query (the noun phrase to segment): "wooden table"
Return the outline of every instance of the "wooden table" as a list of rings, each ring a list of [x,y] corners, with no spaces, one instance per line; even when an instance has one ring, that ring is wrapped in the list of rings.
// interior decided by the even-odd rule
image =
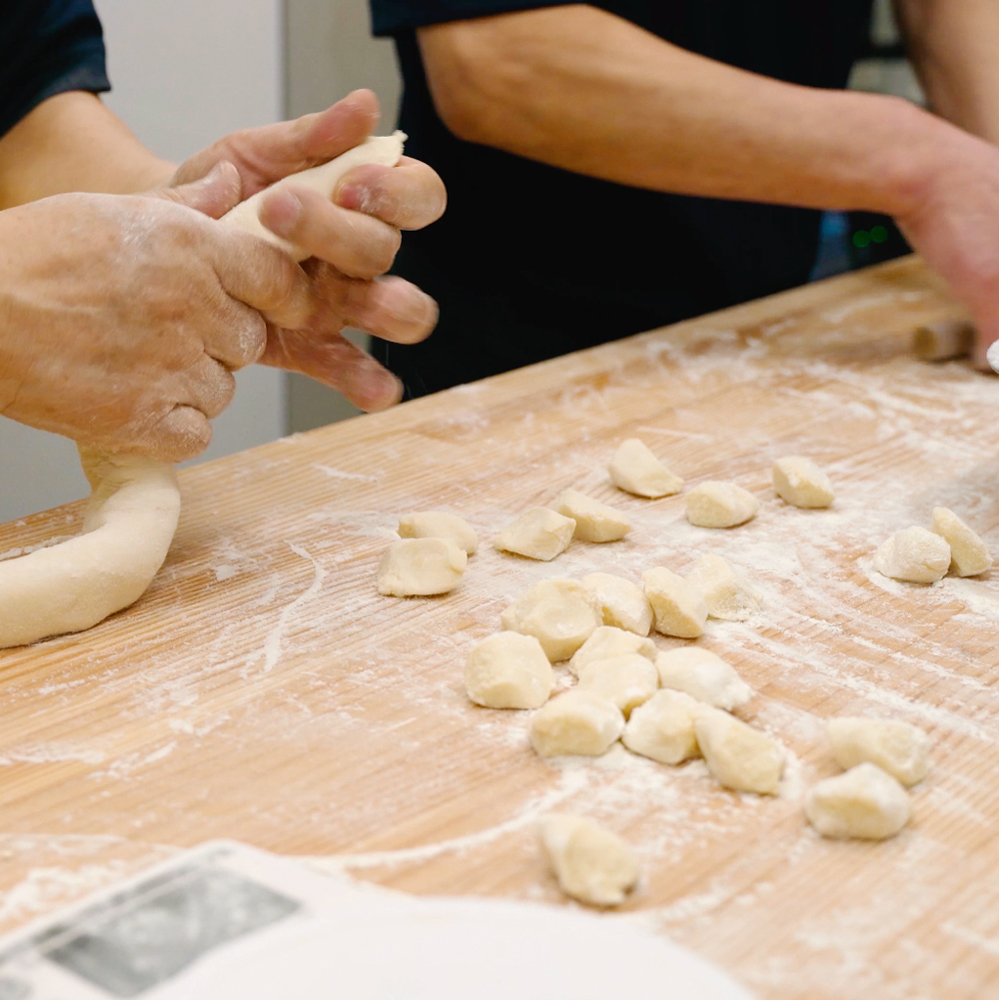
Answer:
[[[892,530],[927,521],[937,503],[951,507],[999,546],[999,383],[957,362],[933,366],[913,361],[907,347],[914,326],[955,313],[954,305],[916,259],[907,259],[499,377],[184,471],[184,510],[169,560],[140,604],[85,634],[0,653],[0,930],[9,928],[186,846],[227,836],[289,855],[332,856],[360,877],[419,893],[500,895],[559,902],[534,842],[534,820],[551,808],[589,813],[632,840],[643,857],[646,879],[624,918],[645,921],[715,961],[767,998],[981,998],[999,995],[999,643],[999,576],[919,586],[887,582],[871,570],[871,552]],[[751,576],[767,600],[763,615],[747,624],[711,622],[701,643],[726,655],[758,693],[743,716],[783,741],[791,754],[784,794],[775,800],[736,795],[716,788],[699,761],[674,770],[616,749],[601,760],[542,761],[526,746],[526,714],[473,708],[462,691],[467,650],[498,627],[500,610],[536,579],[602,570],[632,576],[657,563],[682,572],[705,550],[720,553]],[[902,718],[927,728],[934,742],[932,775],[915,792],[915,823],[885,844],[822,842],[803,821],[800,796],[815,779],[834,773],[821,723],[830,715],[867,713]],[[402,600],[377,596],[373,573],[401,512],[446,508],[466,516],[484,539],[459,591],[445,598]],[[618,440],[639,435],[691,484],[710,478],[733,479],[761,497],[762,511],[752,523],[727,532],[688,526],[680,497],[647,502],[616,491],[605,467]],[[573,486],[628,511],[636,527],[624,543],[576,544],[550,565],[498,554],[488,541],[512,516]],[[783,454],[810,454],[828,470],[838,489],[831,511],[801,511],[782,504],[770,488],[770,462]],[[75,505],[0,527],[0,553],[70,532],[80,516]]]

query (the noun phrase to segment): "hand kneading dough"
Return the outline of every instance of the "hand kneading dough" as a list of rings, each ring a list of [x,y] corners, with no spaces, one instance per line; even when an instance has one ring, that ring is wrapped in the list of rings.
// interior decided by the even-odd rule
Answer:
[[[713,554],[708,554],[701,557],[687,576],[687,580],[699,589],[705,597],[709,616],[720,620],[739,621],[746,620],[761,609],[762,599],[758,592],[721,557]]]
[[[683,578],[662,567],[658,567],[645,571],[642,576],[645,593],[653,609],[656,630],[663,634],[683,638],[695,638],[703,634],[708,612],[706,601],[700,590]]]
[[[951,549],[945,538],[921,527],[911,527],[892,534],[878,549],[874,559],[874,566],[877,571],[888,577],[902,581],[920,583],[933,583],[939,581],[947,573],[951,560]]]
[[[633,710],[621,738],[623,744],[631,751],[665,764],[676,765],[686,760],[700,756],[694,724],[704,705],[685,693],[673,690],[659,690],[647,701]]]
[[[610,574],[597,572],[585,575],[581,582],[593,591],[601,607],[604,625],[627,630],[646,637],[651,629],[653,618],[652,609],[642,587],[624,578]]]
[[[606,752],[622,733],[625,721],[621,711],[612,703],[590,692],[574,689],[553,698],[533,714],[530,725],[530,740],[535,751],[543,757],[567,754],[575,755],[598,756]]]
[[[580,671],[577,690],[590,692],[615,704],[627,719],[634,708],[650,699],[659,687],[659,680],[656,668],[648,659],[637,653],[632,653],[608,659],[596,660],[590,663]]]
[[[658,652],[652,640],[613,626],[601,626],[596,629],[571,658],[569,665],[570,671],[578,676],[584,667],[594,661],[637,652],[653,663]]]
[[[774,487],[779,496],[788,503],[800,508],[824,508],[829,506],[834,498],[833,490],[829,479],[825,472],[811,459],[799,456],[790,456],[778,459],[774,462],[772,473]]]
[[[515,554],[542,561],[550,561],[566,549],[572,539],[575,529],[575,521],[547,508],[535,507],[528,510],[499,533],[494,540],[496,550],[511,552]]]
[[[623,441],[619,446],[609,466],[610,477],[615,486],[629,493],[648,498],[658,498],[678,493],[683,485],[683,480],[674,474],[662,464],[641,440],[632,438]]]
[[[465,670],[466,689],[470,699],[477,704],[496,709],[536,709],[547,701],[554,686],[554,675],[548,659],[536,638],[509,631],[492,635],[474,648],[468,658]]]
[[[599,606],[591,591],[576,580],[565,579],[542,580],[523,594],[501,614],[501,622],[504,629],[535,636],[540,642],[548,658],[553,662],[565,660],[572,656],[601,624],[601,616]]]
[[[932,531],[941,536],[948,542],[951,552],[950,570],[960,577],[974,576],[984,572],[991,568],[993,560],[983,540],[966,524],[960,518],[947,508],[938,507],[933,509],[932,518]]]
[[[784,764],[784,750],[766,735],[723,711],[704,709],[695,721],[695,731],[700,750],[712,774],[723,786],[734,790],[775,795],[778,791]]]
[[[683,692],[704,703],[729,712],[746,704],[752,698],[752,690],[728,663],[709,650],[693,646],[672,649],[658,654],[656,664],[661,686]]]
[[[743,524],[755,516],[759,508],[759,502],[754,495],[731,482],[707,481],[688,492],[685,498],[687,519],[693,525],[710,528],[728,528]]]
[[[413,512],[400,518],[399,522],[398,533],[401,538],[417,538],[430,537],[447,539],[455,544],[469,555],[475,554],[478,542],[476,533],[466,521],[456,515],[440,511]]]
[[[401,540],[392,544],[382,557],[377,574],[377,586],[379,594],[402,597],[439,595],[447,593],[456,588],[461,581],[467,562],[467,553],[449,540],[438,538],[415,538]]]
[[[601,543],[620,540],[631,530],[630,522],[624,514],[575,490],[566,490],[557,498],[554,507],[561,514],[575,520],[574,537],[583,541]]]
[[[548,815],[539,824],[540,839],[563,892],[584,903],[601,906],[613,906],[622,902],[627,894],[637,883],[640,873],[639,866],[630,848],[622,839],[591,820],[573,815]]]
[[[804,805],[806,816],[813,827],[824,837],[844,838],[883,839],[894,836],[906,825],[912,815],[909,796],[896,779],[871,763],[862,763],[843,774],[820,781],[806,795]]]
[[[34,642],[50,636],[87,629],[136,601],[146,590],[166,556],[176,528],[180,507],[180,494],[172,465],[133,455],[109,455],[81,447],[81,461],[92,490],[85,514],[80,536],[14,559],[0,561],[0,648]]]
[[[875,764],[906,786],[911,786],[923,780],[928,770],[929,738],[920,728],[899,721],[873,718],[844,717],[828,720],[826,728],[836,762],[845,770],[865,762]]]

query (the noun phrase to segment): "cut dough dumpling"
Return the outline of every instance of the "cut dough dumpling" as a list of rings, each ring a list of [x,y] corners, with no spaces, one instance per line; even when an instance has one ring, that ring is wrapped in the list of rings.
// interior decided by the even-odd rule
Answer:
[[[746,620],[759,611],[762,605],[761,595],[721,557],[713,554],[706,554],[699,559],[687,577],[688,581],[696,586],[703,594],[707,604],[709,616],[720,620],[739,621]]]
[[[755,496],[732,482],[708,481],[699,485],[686,494],[685,498],[687,519],[693,525],[710,528],[728,528],[740,525],[752,519],[759,510],[759,502]]]
[[[641,440],[634,438],[624,441],[620,444],[609,466],[610,477],[615,486],[629,493],[648,498],[658,498],[678,493],[683,485],[683,480],[670,471],[651,451]]]
[[[895,835],[908,823],[911,816],[911,802],[908,794],[896,779],[872,763],[862,763],[842,774],[819,781],[807,794],[804,803],[805,813],[812,826],[824,837],[840,838],[886,839]]]
[[[645,593],[653,610],[656,630],[663,634],[683,638],[696,638],[703,633],[708,614],[707,604],[701,591],[693,584],[663,567],[657,567],[645,571],[642,576]]]
[[[700,756],[695,729],[695,721],[704,707],[703,703],[680,691],[672,690],[659,690],[647,701],[633,710],[621,738],[623,744],[632,752],[666,764],[675,765]]]
[[[571,658],[569,665],[570,671],[578,676],[585,666],[594,661],[634,653],[640,654],[651,662],[655,660],[657,653],[656,647],[652,640],[612,626],[601,626],[596,629]]]
[[[745,705],[752,698],[752,690],[729,664],[709,650],[694,646],[687,646],[660,652],[655,660],[661,687],[681,691],[706,704],[728,711]]]
[[[613,906],[621,903],[638,882],[640,869],[632,850],[621,838],[589,819],[569,814],[553,814],[544,818],[539,825],[540,839],[562,891],[581,902],[599,906]]]
[[[599,606],[592,592],[578,581],[567,579],[552,579],[540,581],[519,597],[501,615],[502,628],[533,636],[539,640],[546,654],[552,662],[569,659],[601,624],[602,618]]]
[[[553,508],[561,514],[575,521],[574,537],[587,542],[602,543],[620,540],[631,530],[630,521],[624,514],[582,493],[570,489],[563,492],[557,499]]]
[[[575,521],[547,508],[537,507],[529,509],[499,533],[494,540],[495,549],[505,551],[529,558],[544,561],[550,561],[563,552],[571,542],[575,529]]]
[[[454,590],[461,581],[467,562],[466,552],[450,541],[440,538],[401,539],[392,544],[383,556],[377,572],[377,586],[379,594],[401,597],[441,595]]]
[[[965,522],[947,508],[935,507],[932,513],[932,531],[946,540],[950,547],[951,555],[950,570],[958,576],[965,577],[977,575],[991,568],[993,560],[985,543]]]
[[[918,583],[936,583],[947,573],[951,560],[951,549],[945,538],[921,527],[915,526],[894,533],[878,548],[874,560],[874,568],[885,576],[902,581]]]
[[[588,691],[615,704],[627,719],[635,707],[644,703],[655,694],[660,684],[656,668],[648,659],[637,653],[632,653],[608,659],[592,661],[580,671],[577,690]]]
[[[554,687],[554,675],[549,661],[537,638],[506,630],[490,636],[473,649],[466,663],[465,680],[468,696],[475,704],[498,709],[531,709],[540,707],[547,701]]]
[[[606,752],[622,733],[625,723],[623,714],[613,703],[590,692],[573,689],[551,699],[532,716],[529,733],[532,746],[540,756],[573,755],[598,756]]]
[[[789,456],[775,460],[772,473],[774,487],[779,496],[788,503],[800,508],[824,508],[829,506],[835,498],[831,483],[826,473],[811,459],[801,456]]]
[[[470,555],[476,554],[478,541],[476,533],[466,521],[457,515],[441,511],[416,512],[400,517],[399,521],[398,534],[403,538],[415,538],[430,537],[443,538],[451,541]]]
[[[581,582],[592,590],[596,596],[601,608],[604,625],[624,629],[646,637],[652,629],[653,611],[642,587],[624,578],[611,574],[598,572],[585,575]]]
[[[901,721],[875,718],[843,717],[828,720],[826,728],[836,762],[846,770],[865,762],[875,764],[906,786],[911,786],[923,780],[929,768],[929,738],[923,730]]]
[[[784,749],[764,734],[724,711],[716,709],[704,709],[695,720],[695,730],[699,748],[712,774],[723,786],[734,790],[774,795],[778,792],[785,759]]]

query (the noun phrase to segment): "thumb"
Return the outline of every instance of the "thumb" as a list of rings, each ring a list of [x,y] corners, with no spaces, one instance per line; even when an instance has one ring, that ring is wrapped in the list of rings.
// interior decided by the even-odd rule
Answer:
[[[240,202],[242,185],[239,171],[231,162],[223,160],[216,164],[208,174],[198,180],[166,189],[163,193],[172,200],[203,213],[214,219],[218,219]]]

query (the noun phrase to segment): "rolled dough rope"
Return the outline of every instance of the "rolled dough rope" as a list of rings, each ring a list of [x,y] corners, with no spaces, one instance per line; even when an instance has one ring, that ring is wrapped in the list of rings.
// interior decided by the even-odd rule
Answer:
[[[113,455],[81,448],[81,461],[92,490],[80,536],[18,558],[0,562],[0,649],[33,642],[47,637],[87,629],[135,602],[145,591],[166,557],[179,518],[180,496],[173,465],[134,455]],[[405,135],[398,131],[389,137],[373,137],[329,162],[282,179],[270,187],[303,186],[329,197],[346,170],[369,162],[393,167],[401,156]],[[308,254],[262,227],[257,215],[263,192],[259,192],[222,217],[221,223],[246,231],[284,249],[299,261]]]

